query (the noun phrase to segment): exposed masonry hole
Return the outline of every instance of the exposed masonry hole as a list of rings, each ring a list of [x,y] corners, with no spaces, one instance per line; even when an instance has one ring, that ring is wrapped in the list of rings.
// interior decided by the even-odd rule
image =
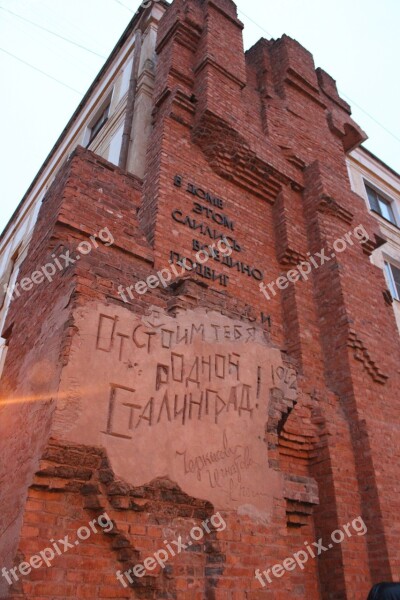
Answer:
[[[290,407],[286,413],[282,414],[282,416],[278,423],[277,428],[277,432],[279,437],[290,415],[297,403],[298,402],[294,402],[293,406],[291,408]]]

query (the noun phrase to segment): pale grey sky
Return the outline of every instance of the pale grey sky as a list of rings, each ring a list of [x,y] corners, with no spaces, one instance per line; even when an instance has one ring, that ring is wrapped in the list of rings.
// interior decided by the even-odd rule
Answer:
[[[0,163],[1,170],[0,232],[2,230],[82,97],[139,5],[139,0],[0,0],[0,74],[3,91],[0,98],[1,126]],[[316,66],[320,66],[336,79],[343,97],[352,105],[354,118],[370,136],[366,146],[390,166],[400,173],[400,127],[398,115],[400,103],[400,83],[396,66],[400,53],[400,37],[398,33],[400,18],[400,2],[396,0],[336,0],[328,3],[321,0],[237,0],[239,17],[245,25],[244,40],[246,50],[261,37],[280,37],[284,32],[296,39],[313,53]],[[6,12],[11,11],[84,46],[96,54],[74,46]],[[15,59],[4,51],[12,54],[54,77],[76,91],[63,86]]]

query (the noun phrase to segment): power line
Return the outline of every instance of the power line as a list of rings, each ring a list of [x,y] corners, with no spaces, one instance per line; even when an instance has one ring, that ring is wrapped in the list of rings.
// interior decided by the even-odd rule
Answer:
[[[90,31],[87,26],[83,29],[77,24],[76,20],[71,20],[68,16],[66,10],[61,13],[56,9],[54,9],[54,4],[52,4],[53,0],[48,0],[48,2],[41,0],[41,2],[44,6],[46,11],[46,17],[50,16],[51,17],[50,13],[55,16],[58,22],[56,26],[58,28],[61,22],[63,28],[67,24],[75,30],[81,38],[81,40],[84,36],[85,42],[91,38],[91,42],[95,45],[95,47],[99,45],[98,39],[96,39],[92,36]]]
[[[12,57],[18,61],[40,73],[45,76],[53,80],[67,88],[75,92],[80,95],[83,95],[83,93],[68,85],[38,68],[29,63],[13,54],[10,52],[0,47],[0,51]]]
[[[52,36],[48,36],[45,32],[41,32],[19,20],[15,19],[12,15],[8,15],[0,12],[0,19],[6,19],[13,31],[23,33],[24,47],[39,47],[39,43],[46,49],[46,53],[54,58],[58,56],[64,66],[66,59],[74,65],[74,69],[84,72],[87,78],[89,72],[93,77],[93,67],[89,67],[83,59],[81,51],[71,51],[71,47],[63,43],[59,45]],[[38,59],[34,62],[39,65],[44,64]],[[16,47],[14,46],[9,49],[16,52]],[[30,54],[27,58],[31,59]]]
[[[29,19],[17,14],[10,10],[0,6],[0,10],[6,11],[19,19],[24,21],[48,33],[65,41],[101,58],[105,59],[106,57],[93,51],[86,47],[55,32],[54,32],[47,28],[34,22]]]
[[[135,13],[119,0],[113,0],[117,3],[123,7],[131,13],[131,14],[135,14]]]
[[[365,114],[378,125],[396,140],[400,142],[400,138],[398,137],[392,132],[382,124],[370,114],[366,111],[359,105],[342,91],[340,91],[340,95],[345,97],[351,104],[355,106]]]
[[[396,141],[400,142],[400,138],[398,137],[375,118],[369,113],[354,101],[341,91],[340,90],[340,95],[346,97],[349,102],[360,110],[365,114],[371,119],[387,133],[393,137]],[[259,29],[265,33],[271,38],[274,37],[260,25],[255,21],[238,8],[238,12],[240,13],[259,28]]]
[[[272,34],[271,34],[268,32],[255,21],[239,9],[237,9],[239,13],[240,13],[246,18],[259,28],[262,31],[268,35],[271,39],[273,38]]]
[[[48,33],[101,58],[105,59],[106,57],[80,44],[46,28],[10,10],[0,6],[0,10],[8,12],[17,18],[30,24]],[[15,59],[62,85],[75,92],[81,95],[81,92],[50,75],[20,58],[5,50],[0,48],[1,51],[11,56]],[[387,133],[397,141],[400,142],[400,138],[397,136],[358,104],[343,92],[341,93],[344,97],[372,120]],[[241,10],[237,10],[241,14],[271,38],[274,37],[268,31]],[[119,0],[113,0],[132,14],[135,13]]]

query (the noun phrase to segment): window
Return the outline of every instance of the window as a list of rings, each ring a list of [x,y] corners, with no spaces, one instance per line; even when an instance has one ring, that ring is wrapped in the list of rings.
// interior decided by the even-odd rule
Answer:
[[[90,135],[89,140],[87,146],[89,146],[94,139],[107,121],[109,115],[110,103],[108,103],[95,120],[90,129]]]
[[[110,144],[109,148],[108,157],[109,162],[114,163],[112,164],[118,165],[120,156],[122,142],[123,130],[124,128],[122,124],[116,132],[112,138]]]
[[[15,274],[15,268],[18,257],[19,257],[20,247],[14,252],[9,261],[6,269],[0,282],[0,311],[4,307],[8,288],[11,287],[13,275]]]
[[[129,87],[129,84],[132,72],[133,58],[125,65],[123,72],[121,80],[121,84],[119,92],[119,100],[123,98],[128,91]]]
[[[386,273],[389,283],[390,291],[394,299],[400,300],[400,268],[388,262],[385,262],[385,267]]]
[[[375,211],[387,220],[396,225],[396,221],[395,219],[391,201],[385,198],[379,193],[374,189],[366,185],[366,189],[371,210]]]

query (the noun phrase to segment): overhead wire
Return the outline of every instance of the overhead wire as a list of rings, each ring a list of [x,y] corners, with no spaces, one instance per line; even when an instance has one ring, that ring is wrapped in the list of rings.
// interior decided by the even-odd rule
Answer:
[[[0,6],[0,10],[5,11],[17,18],[28,23],[33,26],[38,28],[75,46],[101,58],[105,59],[106,57],[90,49],[85,46],[51,30],[43,26],[4,7]],[[341,93],[349,102],[360,110],[380,127],[396,141],[400,142],[400,138],[396,135],[346,94],[342,92]],[[81,94],[79,91],[45,72],[24,60],[16,56],[10,52],[0,48],[1,51],[11,56],[22,63],[75,92]],[[250,17],[238,8],[238,12],[269,36],[270,40],[273,38],[272,34]],[[135,13],[119,0],[114,0],[114,2],[120,5],[133,15]]]
[[[132,14],[135,14],[134,11],[133,11],[124,4],[119,0],[114,0],[115,2],[123,7],[127,10]]]
[[[47,64],[47,59],[50,58],[52,62],[57,61],[57,70],[61,64],[65,69],[68,61],[74,69],[74,73],[81,72],[85,79],[93,75],[94,68],[82,59],[82,54],[79,49],[75,49],[71,50],[66,44],[61,44],[55,43],[53,38],[42,32],[32,27],[27,23],[14,19],[13,16],[6,13],[2,13],[3,21],[4,25],[7,18],[8,33],[9,35],[4,37],[2,46],[11,52],[20,53],[16,50],[21,47],[21,43],[18,43],[22,36],[24,46],[35,49],[34,60],[31,55],[26,57],[31,63],[36,64],[41,67]],[[8,45],[4,40],[8,37],[10,41],[17,42],[17,47]],[[84,55],[92,59],[97,62],[98,59],[89,55]]]
[[[351,104],[355,106],[365,114],[379,126],[384,130],[396,140],[400,143],[400,137],[398,137],[391,131],[381,123],[374,117],[348,96],[342,91],[340,89],[340,95],[346,98]]]
[[[400,138],[398,137],[368,112],[364,109],[347,95],[341,91],[340,92],[341,96],[345,97],[351,104],[355,106],[360,110],[372,120],[387,133],[397,141],[400,142]],[[267,31],[262,26],[247,15],[243,11],[238,8],[238,12],[259,28],[262,31],[268,35],[271,40],[274,37]]]
[[[66,27],[74,30],[74,34],[77,33],[80,38],[85,40],[85,44],[89,40],[97,47],[99,47],[99,43],[98,39],[94,37],[88,27],[84,29],[80,27],[78,22],[69,18],[69,17],[65,10],[61,15],[59,11],[55,10],[54,5],[54,0],[48,0],[48,3],[44,0],[39,0],[42,6],[46,15],[46,18],[50,19],[50,25],[53,29],[53,24],[58,30],[60,26],[64,28]]]
[[[16,60],[38,72],[50,79],[71,90],[80,95],[83,95],[83,93],[79,91],[51,75],[24,60],[10,52],[0,47],[0,51],[10,56]]]
[[[243,12],[243,11],[238,8],[238,12],[241,14],[251,22],[257,26],[258,27],[265,33],[269,36],[270,40],[271,39],[273,38],[272,34],[271,34],[262,27],[255,21],[250,17]]]
[[[105,59],[106,57],[76,42],[41,25],[36,23],[31,20],[16,13],[4,7],[0,6],[0,10],[2,10],[9,13],[15,17],[32,25],[33,26],[38,28],[75,46],[101,58]]]

